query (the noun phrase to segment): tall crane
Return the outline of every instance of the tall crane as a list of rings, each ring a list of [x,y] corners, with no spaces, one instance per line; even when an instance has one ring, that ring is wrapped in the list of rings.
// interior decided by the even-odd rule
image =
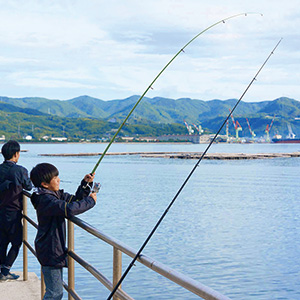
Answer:
[[[269,133],[272,127],[275,117],[275,114],[270,124],[270,126],[267,124],[265,132],[267,136],[266,138],[266,142],[270,142],[270,138]]]
[[[296,135],[294,134],[291,128],[291,125],[290,124],[286,125],[288,126],[288,129],[289,133],[287,137],[289,139],[294,139]]]
[[[188,134],[191,135],[195,132],[194,131],[191,125],[188,125],[186,121],[184,120],[185,125],[188,131]]]
[[[230,139],[229,138],[229,123],[227,118],[226,125],[226,142],[228,143]]]
[[[246,119],[248,126],[249,130],[253,140],[254,140],[256,135],[253,130],[252,130],[248,119],[246,117]]]
[[[202,126],[200,125],[198,125],[198,126],[193,123],[192,123],[194,127],[195,127],[198,132],[198,133],[200,136],[203,132]]]
[[[240,139],[239,138],[239,136],[238,132],[242,130],[242,128],[238,121],[235,122],[233,115],[231,114],[232,121],[236,132],[236,140]],[[229,111],[231,112],[230,108]]]

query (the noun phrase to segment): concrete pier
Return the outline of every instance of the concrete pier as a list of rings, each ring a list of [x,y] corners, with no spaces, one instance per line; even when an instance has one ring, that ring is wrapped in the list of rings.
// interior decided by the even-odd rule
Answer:
[[[39,279],[35,273],[29,272],[27,281],[23,281],[23,272],[12,272],[21,276],[16,280],[0,281],[0,299],[7,300],[23,300],[27,299],[34,300],[41,300],[41,284]]]

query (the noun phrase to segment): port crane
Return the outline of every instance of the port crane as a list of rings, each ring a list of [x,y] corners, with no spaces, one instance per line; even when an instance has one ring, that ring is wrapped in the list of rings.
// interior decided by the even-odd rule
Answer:
[[[201,125],[198,125],[198,126],[193,123],[192,123],[195,128],[198,132],[199,136],[200,135],[204,132]]]
[[[266,142],[270,142],[270,138],[269,133],[272,127],[275,117],[275,114],[270,124],[270,126],[267,124],[265,132],[267,136],[266,138]]]
[[[248,126],[249,130],[253,140],[254,140],[256,135],[253,130],[252,130],[248,119],[246,117],[246,119]]]
[[[236,140],[240,139],[239,138],[239,134],[238,132],[242,130],[242,128],[238,121],[235,122],[233,115],[231,113],[231,116],[232,120],[236,133]],[[231,112],[231,111],[229,108],[230,114]]]
[[[296,135],[294,134],[291,128],[291,125],[289,124],[287,125],[289,133],[287,137],[289,139],[294,139]]]
[[[230,139],[229,138],[229,123],[227,118],[226,125],[226,142],[228,143]]]
[[[191,135],[195,132],[194,131],[191,125],[188,125],[186,121],[184,120],[185,125],[188,131],[188,134]]]

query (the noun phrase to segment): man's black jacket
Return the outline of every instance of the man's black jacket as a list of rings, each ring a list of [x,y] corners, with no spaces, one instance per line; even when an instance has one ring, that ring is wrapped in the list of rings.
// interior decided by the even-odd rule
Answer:
[[[28,171],[23,167],[19,165],[12,161],[7,160],[0,164],[0,209],[13,210],[13,211],[18,210],[22,210],[22,193],[23,189],[30,190],[32,189],[32,185],[30,180],[28,176]]]

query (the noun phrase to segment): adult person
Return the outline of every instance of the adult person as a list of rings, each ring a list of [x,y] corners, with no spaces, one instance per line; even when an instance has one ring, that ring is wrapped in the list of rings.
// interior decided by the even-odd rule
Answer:
[[[2,146],[1,151],[5,161],[0,166],[0,265],[1,269],[0,278],[1,281],[8,280],[16,280],[19,276],[9,272],[18,255],[22,242],[22,232],[23,228],[22,223],[22,208],[23,210],[22,193],[23,189],[30,190],[32,189],[32,185],[28,175],[27,169],[17,164],[20,156],[20,146],[18,142],[11,139]],[[11,244],[11,247],[7,253],[9,244]]]

